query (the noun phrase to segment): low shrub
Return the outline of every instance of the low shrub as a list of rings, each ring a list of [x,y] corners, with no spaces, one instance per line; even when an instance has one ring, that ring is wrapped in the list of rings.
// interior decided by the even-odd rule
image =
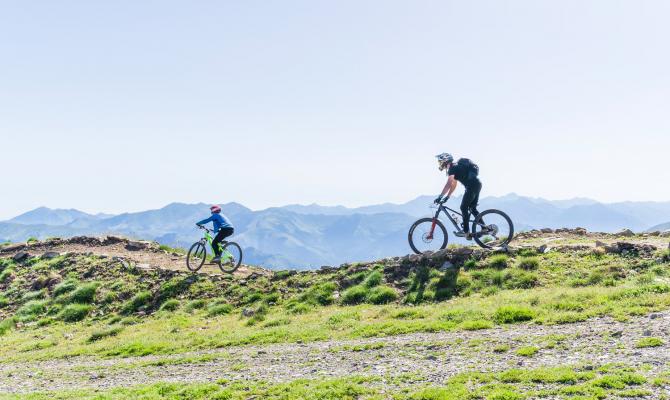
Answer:
[[[143,291],[138,293],[132,298],[123,305],[122,310],[123,314],[128,314],[136,312],[142,308],[147,306],[151,303],[152,297],[151,293],[148,291]]]
[[[233,308],[230,304],[215,304],[211,306],[209,306],[207,312],[207,316],[211,317],[216,316],[228,314],[232,312]]]
[[[357,285],[350,288],[345,291],[342,295],[342,303],[346,305],[350,305],[359,304],[364,302],[368,294],[368,290],[365,286],[361,285]]]
[[[70,303],[85,304],[89,304],[94,302],[96,293],[98,288],[99,284],[95,282],[91,282],[82,285],[78,287],[70,294],[67,302]]]
[[[334,301],[334,297],[333,295],[337,287],[334,283],[330,282],[319,284],[313,286],[308,289],[303,293],[297,297],[298,302],[306,303],[307,304],[316,306],[321,305],[323,306],[332,304]]]
[[[23,303],[34,300],[43,300],[46,296],[46,290],[38,290],[36,291],[26,292],[21,298],[20,302]]]
[[[3,308],[9,305],[9,301],[4,295],[0,295],[0,308]]]
[[[493,325],[491,321],[485,320],[468,320],[466,321],[465,321],[460,325],[462,329],[470,331],[485,329],[489,329],[493,327]]]
[[[246,323],[247,326],[252,326],[259,322],[264,320],[269,311],[268,306],[262,304],[257,307],[253,309],[246,309],[242,311],[242,316],[245,316],[245,313],[250,316]]]
[[[463,268],[466,272],[468,270],[477,268],[478,264],[477,265],[477,260],[473,259],[469,259],[463,264]]]
[[[392,315],[392,318],[397,319],[410,319],[408,320],[417,319],[422,319],[427,317],[427,314],[423,311],[409,308],[411,309],[403,309],[396,312]]]
[[[190,313],[196,310],[204,308],[206,305],[206,301],[203,299],[197,299],[191,301],[186,305],[185,310]]]
[[[46,312],[47,301],[41,300],[34,300],[28,302],[22,306],[17,310],[16,315],[23,318],[28,318],[40,315]]]
[[[517,263],[517,267],[521,269],[528,270],[535,270],[539,268],[540,262],[538,257],[526,256],[520,258]]]
[[[537,347],[533,346],[525,346],[527,347],[522,347],[518,349],[515,353],[520,356],[529,357],[530,357],[536,354],[539,350]]]
[[[170,299],[166,301],[161,305],[160,310],[167,311],[175,311],[179,308],[180,304],[179,300],[174,299]]]
[[[502,254],[497,254],[488,258],[487,262],[489,267],[492,268],[499,269],[503,269],[508,267],[509,259],[508,255]]]
[[[397,293],[393,288],[385,286],[376,286],[371,289],[367,295],[366,300],[368,303],[375,304],[386,304],[395,301],[398,297]]]
[[[494,319],[497,323],[504,324],[515,323],[527,321],[534,319],[535,313],[530,309],[525,307],[515,306],[502,306],[497,309],[494,314]]]
[[[4,335],[4,334],[15,327],[16,322],[14,318],[6,318],[0,322],[0,336]]]
[[[510,350],[510,346],[506,344],[498,344],[500,345],[496,345],[493,349],[493,352],[498,353],[504,353]]]
[[[525,271],[516,271],[512,270],[504,277],[504,281],[502,286],[507,289],[529,289],[537,286],[539,282],[539,278],[537,274],[533,272]]]
[[[76,289],[78,284],[78,281],[74,279],[68,279],[64,281],[55,286],[54,290],[53,291],[53,296],[56,297],[72,291]]]
[[[5,283],[9,281],[13,276],[13,272],[14,272],[13,268],[10,267],[5,269],[0,273],[0,283]]]
[[[94,331],[89,337],[87,341],[90,343],[106,338],[115,336],[119,334],[123,330],[123,326],[114,326]]]
[[[654,337],[646,337],[641,339],[636,343],[635,347],[638,348],[658,347],[663,345],[664,344],[662,340],[658,338]]]
[[[59,315],[59,319],[65,322],[77,322],[83,320],[90,312],[92,308],[90,305],[84,304],[69,304],[63,308]]]
[[[378,271],[373,271],[368,275],[363,284],[368,288],[372,288],[379,285],[382,281],[383,277],[381,273]]]

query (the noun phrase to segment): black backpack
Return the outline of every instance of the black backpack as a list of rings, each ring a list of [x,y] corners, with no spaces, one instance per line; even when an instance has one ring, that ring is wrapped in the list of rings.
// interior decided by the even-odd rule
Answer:
[[[479,172],[479,168],[478,165],[471,161],[470,159],[466,158],[460,158],[457,162],[457,164],[463,166],[468,171],[467,175],[468,179],[476,178],[477,177]]]

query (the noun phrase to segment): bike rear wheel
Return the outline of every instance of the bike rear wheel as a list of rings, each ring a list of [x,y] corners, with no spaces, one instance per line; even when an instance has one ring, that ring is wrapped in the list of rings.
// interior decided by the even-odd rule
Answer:
[[[206,250],[205,245],[201,242],[197,242],[192,245],[187,254],[186,263],[189,270],[193,272],[197,272],[201,268],[205,261],[206,257]]]
[[[443,224],[438,220],[435,221],[435,226],[432,237],[429,238],[433,223],[433,218],[423,218],[416,221],[411,227],[408,234],[409,245],[416,254],[422,254],[428,251],[432,251],[434,252],[446,248],[448,241],[448,236],[447,231]]]
[[[503,212],[495,209],[491,209],[481,212],[476,218],[472,225],[472,235],[475,242],[482,247],[490,249],[503,247],[510,243],[514,234],[514,229],[512,221],[509,216]]]
[[[235,271],[240,265],[242,260],[242,249],[237,243],[233,242],[228,242],[222,246],[222,253],[221,260],[219,266],[222,272],[227,273],[231,273]]]

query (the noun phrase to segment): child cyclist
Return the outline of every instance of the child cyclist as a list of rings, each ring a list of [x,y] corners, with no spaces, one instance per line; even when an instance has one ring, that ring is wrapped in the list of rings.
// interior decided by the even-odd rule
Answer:
[[[234,227],[229,220],[224,214],[221,214],[221,207],[217,205],[213,205],[210,209],[211,213],[210,217],[196,223],[199,227],[210,222],[213,222],[213,230],[216,234],[212,242],[212,246],[216,257],[211,261],[215,263],[219,262],[221,258],[221,252],[218,245],[226,238],[232,235],[234,231]]]

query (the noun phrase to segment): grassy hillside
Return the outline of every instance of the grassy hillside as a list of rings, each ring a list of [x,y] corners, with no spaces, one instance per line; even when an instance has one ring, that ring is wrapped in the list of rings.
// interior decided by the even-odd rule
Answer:
[[[607,316],[622,321],[670,308],[670,255],[668,251],[641,244],[624,244],[594,247],[592,237],[571,237],[568,244],[549,249],[531,244],[538,239],[531,237],[509,253],[492,253],[470,248],[455,247],[430,256],[408,256],[315,271],[267,271],[246,276],[207,275],[160,269],[146,269],[108,257],[81,254],[35,257],[17,262],[9,258],[0,258],[0,349],[4,363],[41,362],[75,356],[109,359],[142,356],[177,356],[183,353],[241,346],[385,337],[418,332],[466,332],[528,323],[543,326],[571,323]],[[516,398],[491,396],[497,390],[514,392],[514,386],[563,381],[582,384],[585,394],[596,396],[611,389],[598,383],[602,379],[633,381],[644,379],[599,365],[602,370],[582,371],[578,367],[553,370],[518,370],[512,379],[501,373],[467,373],[449,378],[442,388],[407,390],[408,398],[451,398],[466,388],[465,382],[477,382],[485,398]],[[109,397],[140,396],[169,398],[182,390],[193,391],[187,398],[208,398],[213,392],[222,398],[243,398],[251,393],[263,397],[271,394],[318,391],[385,398],[374,378],[364,376],[354,379],[313,382],[309,380],[284,384],[227,382],[205,385],[161,385],[109,391]],[[94,396],[85,391],[62,394],[66,397]]]

